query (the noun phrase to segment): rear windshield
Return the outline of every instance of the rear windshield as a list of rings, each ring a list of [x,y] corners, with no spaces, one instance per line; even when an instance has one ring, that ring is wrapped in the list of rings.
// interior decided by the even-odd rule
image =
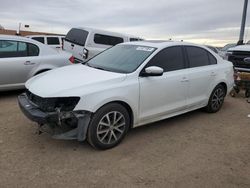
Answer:
[[[83,46],[84,46],[88,35],[88,31],[87,31],[80,29],[79,29],[74,28],[70,30],[67,34],[65,38],[65,40],[73,43],[76,44]]]

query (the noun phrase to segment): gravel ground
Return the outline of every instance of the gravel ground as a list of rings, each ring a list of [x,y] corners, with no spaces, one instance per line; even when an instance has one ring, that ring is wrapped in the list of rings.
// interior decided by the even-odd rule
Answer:
[[[19,92],[11,92],[7,93],[0,93],[0,188],[11,187],[92,187],[181,187],[190,188],[211,187],[215,188],[250,187],[250,120],[247,116],[250,111],[250,105],[241,96],[234,98],[228,96],[221,111],[215,114],[208,114],[200,110],[131,130],[123,142],[116,148],[105,151],[98,151],[91,148],[86,142],[66,141],[53,140],[46,134],[39,135],[35,134],[36,128],[35,124],[26,119],[17,106],[17,96]]]

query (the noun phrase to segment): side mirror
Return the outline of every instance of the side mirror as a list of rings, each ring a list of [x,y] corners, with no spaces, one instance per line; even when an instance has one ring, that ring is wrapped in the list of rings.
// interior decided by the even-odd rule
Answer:
[[[83,58],[86,59],[88,58],[88,51],[85,47],[83,50]]]
[[[151,66],[146,68],[145,69],[143,72],[142,71],[140,75],[143,77],[154,76],[162,76],[164,71],[162,68],[155,66]]]

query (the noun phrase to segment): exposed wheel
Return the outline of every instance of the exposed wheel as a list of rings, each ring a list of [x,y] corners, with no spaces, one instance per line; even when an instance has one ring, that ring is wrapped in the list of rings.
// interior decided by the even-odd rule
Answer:
[[[217,85],[219,86],[216,86],[214,90],[213,90],[209,99],[208,105],[207,105],[205,109],[206,109],[206,111],[210,113],[214,113],[218,111],[219,111],[223,104],[226,93],[225,88],[221,85]]]
[[[117,103],[111,103],[99,109],[94,115],[90,123],[88,131],[88,142],[94,147],[98,149],[108,149],[113,147],[119,144],[122,140],[126,134],[129,128],[130,123],[130,119],[129,114],[125,107]]]

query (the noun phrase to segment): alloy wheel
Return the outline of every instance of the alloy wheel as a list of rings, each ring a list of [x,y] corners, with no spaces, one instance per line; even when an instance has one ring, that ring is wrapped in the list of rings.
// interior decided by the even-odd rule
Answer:
[[[215,110],[219,109],[221,106],[224,100],[224,98],[225,94],[223,89],[221,88],[217,88],[214,92],[212,99],[212,108]]]
[[[120,139],[124,132],[126,127],[124,126],[126,125],[125,118],[123,114],[117,111],[113,111],[104,115],[101,119],[98,124],[97,131],[97,137],[100,142],[104,144],[112,144],[116,142]]]

